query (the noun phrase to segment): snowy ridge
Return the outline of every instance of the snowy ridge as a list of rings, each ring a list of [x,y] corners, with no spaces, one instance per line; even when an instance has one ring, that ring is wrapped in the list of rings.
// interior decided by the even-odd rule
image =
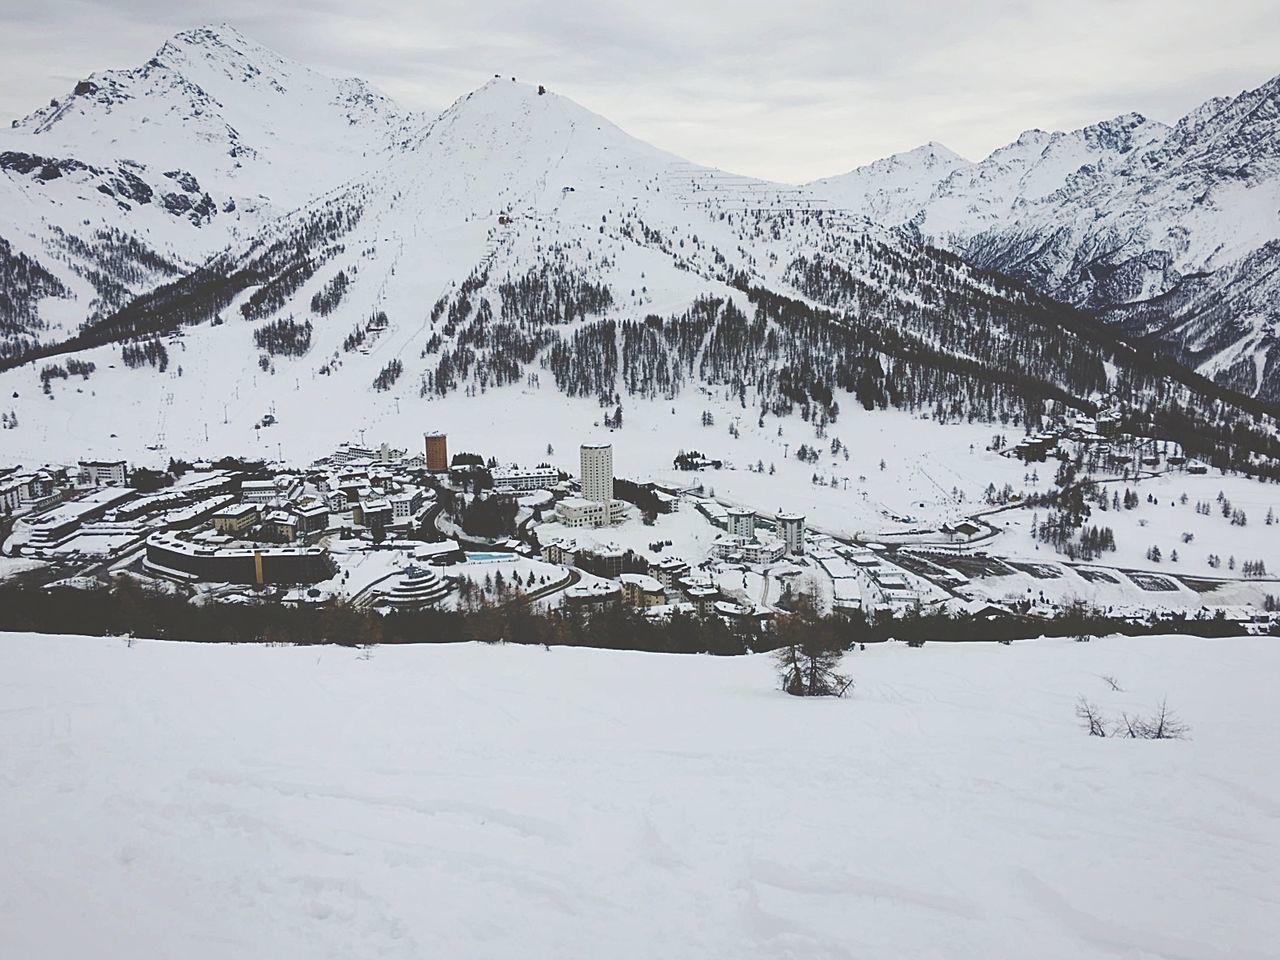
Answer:
[[[10,258],[26,256],[55,278],[60,296],[26,298],[16,283],[18,304],[0,314],[0,335],[37,337],[48,342],[75,332],[79,323],[122,306],[133,295],[190,270],[223,246],[381,162],[423,124],[359,80],[327,78],[253,43],[228,26],[178,33],[141,67],[96,73],[77,84],[73,91],[0,133],[0,235],[12,249],[0,259],[0,277],[19,273]]]
[[[332,445],[332,429],[359,430],[362,417],[431,418],[434,403],[497,389],[526,391],[546,410],[568,398],[583,398],[612,413],[634,400],[675,402],[714,387],[732,395],[753,420],[799,414],[821,431],[848,408],[916,410],[940,421],[1037,422],[1050,404],[1087,409],[1118,385],[1141,390],[1148,373],[1130,375],[1135,356],[1089,327],[1090,321],[1009,280],[921,242],[920,227],[885,226],[853,209],[835,182],[796,188],[699,166],[638,140],[588,109],[537,85],[496,78],[461,98],[430,123],[398,122],[378,99],[355,126],[383,145],[371,167],[336,184],[314,181],[315,197],[248,230],[216,234],[222,211],[192,231],[226,238],[208,257],[164,260],[123,230],[111,242],[154,269],[131,271],[135,287],[97,296],[98,307],[63,329],[84,332],[64,348],[96,369],[89,384],[44,386],[39,359],[0,374],[0,389],[20,427],[13,447],[33,459],[93,450],[194,456],[207,437],[221,449],[317,455]],[[227,176],[269,179],[281,170],[262,112],[302,88],[335,125],[353,121],[329,94],[346,89],[220,31],[196,31],[169,44],[139,73],[181,76],[175,96],[200,116],[252,89],[231,151],[258,143]],[[1053,198],[1055,180],[1085,156],[1098,167],[1153,137],[1153,125],[1134,115],[1064,136],[1031,131],[990,162],[975,166],[935,145],[872,169],[911,195],[918,170],[951,184],[999,182],[1008,207],[1019,190]],[[87,106],[29,120],[48,131],[140,108],[118,90]],[[20,263],[28,288],[42,292],[41,319],[55,305],[70,319],[77,301],[61,295],[27,263]],[[60,188],[92,174],[80,169],[42,181],[43,166],[16,177]],[[156,206],[91,191],[102,202],[129,204],[126,216],[156,216]],[[122,422],[146,423],[126,439],[116,435]],[[290,431],[260,430],[266,412]],[[217,184],[220,168],[211,161],[203,174]],[[210,100],[192,108],[193,86]]]
[[[17,123],[5,136],[6,150],[26,146],[33,153],[76,157],[92,164],[126,160],[159,171],[173,167],[175,159],[219,194],[265,197],[282,212],[371,167],[368,154],[383,151],[407,136],[412,118],[359,79],[332,79],[279,56],[224,25],[184,31],[165,43],[153,57],[139,68],[91,74],[69,95]]]
[[[1024,291],[892,230],[816,201],[814,192],[699,167],[635,139],[577,103],[530,85],[495,79],[455,103],[372,173],[342,185],[219,252],[201,267],[89,325],[95,346],[80,353],[97,367],[87,390],[56,390],[56,402],[76,426],[49,430],[49,401],[30,389],[39,363],[1,374],[33,456],[49,456],[61,443],[110,449],[122,441],[109,426],[140,405],[146,427],[129,444],[190,454],[207,428],[232,449],[265,441],[253,427],[269,408],[297,427],[301,411],[334,406],[334,397],[362,398],[345,415],[386,410],[430,416],[429,403],[497,388],[539,387],[617,407],[623,396],[675,400],[701,383],[724,385],[752,404],[781,415],[802,410],[831,421],[852,391],[863,406],[942,404],[955,415],[971,407],[985,420],[1044,398],[1088,395],[1105,386],[1097,352],[1058,328],[1044,305],[1031,302]],[[171,337],[160,370],[122,370],[120,340]],[[333,441],[318,429],[280,437],[313,457]],[[919,377],[929,383],[904,398],[903,382]],[[283,354],[261,346],[290,343]]]
[[[1279,77],[1252,91],[1208,101],[1170,127],[1130,114],[1065,134],[1029,131],[977,164],[958,160],[924,163],[918,150],[814,184],[849,206],[895,224],[909,225],[930,241],[954,249],[975,262],[1023,278],[1055,297],[1093,309],[1138,336],[1152,336],[1172,346],[1184,360],[1231,387],[1274,401],[1280,394],[1280,381],[1256,373],[1280,365],[1280,349],[1271,333],[1280,305],[1280,289],[1272,243],[1280,237],[1280,83]],[[1212,303],[1214,292],[1239,291],[1243,285],[1249,293],[1231,292],[1232,311]],[[923,156],[940,155],[932,144]]]

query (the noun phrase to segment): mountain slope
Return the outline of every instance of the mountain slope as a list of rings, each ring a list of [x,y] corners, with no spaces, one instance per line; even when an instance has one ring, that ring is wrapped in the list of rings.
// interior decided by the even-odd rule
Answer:
[[[1235,413],[1193,387],[1176,383],[1080,315],[1002,276],[983,271],[910,236],[823,206],[807,191],[698,167],[635,139],[578,104],[535,87],[497,79],[461,99],[376,170],[268,224],[190,272],[90,324],[80,338],[60,349],[96,366],[88,382],[62,382],[60,361],[29,363],[0,375],[0,396],[11,395],[22,448],[47,456],[64,449],[199,456],[207,448],[314,456],[367,427],[415,431],[495,389],[545,419],[594,408],[595,423],[614,423],[641,405],[698,413],[701,396],[731,398],[744,431],[797,415],[814,433],[805,440],[841,452],[829,430],[856,408],[908,410],[938,422],[981,421],[1022,430],[1054,410],[1174,398],[1225,431]],[[267,412],[282,428],[263,429]]]
[[[534,362],[548,366],[565,392],[615,398],[619,374],[640,389],[675,392],[675,381],[702,377],[754,385],[761,406],[788,406],[777,369],[801,368],[809,384],[820,371],[823,388],[866,381],[867,396],[882,400],[886,373],[879,359],[893,337],[909,340],[895,349],[976,363],[996,350],[1001,375],[1051,356],[1044,386],[1089,394],[1106,386],[1097,352],[1042,322],[1036,344],[1024,332],[1032,316],[1044,311],[1021,291],[871,225],[809,209],[796,190],[698,168],[642,143],[566,99],[506,81],[492,81],[445,112],[418,143],[373,176],[268,227],[243,251],[229,253],[160,297],[145,298],[101,325],[108,338],[171,331],[193,321],[225,317],[312,323],[311,338],[330,376],[347,361],[336,349],[378,315],[376,353],[418,382],[423,396],[469,385],[482,389],[517,381]],[[835,350],[828,322],[808,319],[804,331],[786,331],[806,302],[847,311],[838,336],[852,339]],[[627,324],[684,312],[708,296],[714,299],[688,327]],[[745,293],[750,287],[794,298],[796,306]],[[619,341],[622,357],[593,364]],[[738,337],[755,344],[741,354]],[[769,315],[749,321],[745,309]]]
[[[8,302],[0,302],[0,357],[31,338],[48,340],[74,333],[80,321],[120,308],[131,296],[184,273],[233,240],[378,164],[421,125],[359,80],[333,80],[276,55],[225,26],[178,33],[141,67],[94,74],[77,84],[73,91],[0,133],[0,275],[9,290]]]
[[[1179,357],[1228,385],[1273,402],[1280,397],[1280,382],[1259,374],[1280,364],[1273,328],[1280,304],[1273,242],[1280,238],[1280,77],[1257,89],[1207,102],[1168,128],[1132,114],[1066,134],[1031,131],[977,164],[920,168],[902,204],[886,205],[885,197],[903,193],[895,180],[873,166],[811,186],[814,190],[834,195],[854,209],[884,210],[886,222],[908,225],[933,242],[950,247],[974,262],[1022,278],[1055,297],[1092,309],[1133,336],[1155,338],[1171,346]],[[1229,311],[1214,299],[1219,293],[1231,303]]]

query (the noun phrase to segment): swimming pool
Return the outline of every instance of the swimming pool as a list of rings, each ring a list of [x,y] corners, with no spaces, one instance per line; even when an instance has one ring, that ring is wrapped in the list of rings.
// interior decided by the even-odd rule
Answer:
[[[508,561],[517,559],[517,555],[509,552],[467,552],[465,555],[468,562],[474,562],[478,563]]]

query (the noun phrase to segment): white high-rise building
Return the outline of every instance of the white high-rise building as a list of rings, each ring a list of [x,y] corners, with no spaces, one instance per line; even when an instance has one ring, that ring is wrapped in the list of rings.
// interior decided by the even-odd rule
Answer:
[[[583,444],[580,449],[580,480],[581,496],[564,498],[556,503],[557,520],[571,527],[591,526],[596,527],[607,526],[620,521],[627,509],[627,503],[613,499],[613,481],[612,446],[607,444]]]
[[[779,538],[784,542],[786,555],[797,556],[803,555],[805,551],[805,519],[803,515],[778,512],[776,516],[776,531]]]
[[[612,447],[608,444],[583,444],[580,449],[580,480],[582,497],[587,500],[608,505],[613,501],[613,478]]]
[[[756,514],[752,511],[746,510],[730,509],[727,513],[727,532],[732,536],[740,537],[747,541],[756,536],[755,526]]]

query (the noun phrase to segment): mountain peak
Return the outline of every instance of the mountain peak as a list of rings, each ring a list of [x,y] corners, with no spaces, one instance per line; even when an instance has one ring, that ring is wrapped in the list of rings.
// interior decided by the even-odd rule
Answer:
[[[179,32],[167,41],[165,45],[250,45],[257,46],[233,26],[225,22],[194,27]]]
[[[1107,120],[1086,126],[1075,132],[1090,146],[1096,149],[1125,153],[1156,136],[1165,134],[1169,130],[1165,125],[1150,120],[1139,112],[1128,112]]]
[[[471,102],[478,104],[517,104],[539,96],[543,96],[578,107],[577,103],[557,94],[551,93],[544,85],[522,81],[515,77],[496,74],[455,102],[455,106]]]
[[[951,168],[968,164],[968,160],[937,141],[929,141],[912,149],[895,153],[853,169],[847,173],[815,181],[825,185],[853,178],[916,170],[931,170],[937,167]]]
[[[509,76],[496,75],[457,100],[442,113],[433,125],[450,131],[450,136],[464,141],[487,142],[495,149],[502,149],[503,141],[507,141],[507,149],[514,150],[516,144],[540,141],[557,156],[565,151],[569,136],[576,130],[584,142],[597,143],[603,149],[625,147],[652,156],[661,155],[670,160],[676,158],[626,133],[609,120],[567,97],[548,90],[541,84],[524,82]]]
[[[179,32],[164,43],[150,61],[150,65],[162,66],[184,75],[190,71],[206,69],[211,66],[248,77],[264,72],[272,73],[303,71],[307,69],[287,60],[274,51],[250,40],[228,23],[197,27]]]
[[[968,162],[963,157],[940,142],[931,140],[920,146],[897,156],[902,157],[917,157],[929,164],[941,162],[948,163],[961,163]]]

